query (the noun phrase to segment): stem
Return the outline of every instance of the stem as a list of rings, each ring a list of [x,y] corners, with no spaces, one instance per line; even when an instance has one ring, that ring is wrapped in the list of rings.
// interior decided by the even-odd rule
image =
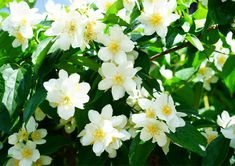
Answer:
[[[176,51],[189,46],[192,45],[190,42],[183,42],[182,44],[178,46],[167,50],[155,55],[150,58],[150,61],[154,61],[156,59],[165,55]],[[214,25],[212,26],[206,30],[208,31],[206,32],[209,32],[213,30],[218,29],[218,25]],[[200,34],[196,37],[200,38],[202,35],[203,34]]]
[[[154,61],[156,59],[165,55],[176,51],[191,45],[191,43],[189,42],[186,42],[182,43],[182,45],[172,48],[168,50],[162,52],[151,57],[150,60],[150,61]]]

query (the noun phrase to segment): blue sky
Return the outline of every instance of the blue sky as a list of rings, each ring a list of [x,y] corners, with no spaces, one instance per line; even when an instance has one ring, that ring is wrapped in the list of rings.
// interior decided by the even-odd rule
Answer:
[[[45,9],[44,8],[44,4],[48,1],[46,0],[37,0],[36,5],[35,3],[35,7],[39,9],[40,11],[44,11]],[[69,5],[69,0],[53,0],[55,3],[59,3],[67,5],[68,3]]]
[[[45,3],[49,0],[37,0],[36,5],[35,3],[35,7],[39,9],[41,12],[45,11],[44,7]],[[56,3],[59,3],[67,5],[69,4],[69,0],[52,0]],[[0,9],[0,11],[7,12],[9,11],[6,9]]]

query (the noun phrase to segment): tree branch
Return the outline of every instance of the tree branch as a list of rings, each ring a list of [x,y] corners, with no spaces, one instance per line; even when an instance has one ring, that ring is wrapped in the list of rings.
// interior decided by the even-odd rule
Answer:
[[[156,54],[150,58],[150,61],[154,61],[156,59],[165,55],[176,51],[189,46],[192,45],[190,42],[183,42],[181,45],[177,46],[162,52],[158,54]],[[208,28],[207,32],[209,32],[213,30],[218,28],[218,25],[214,25],[212,26],[209,28]],[[202,35],[203,34],[200,34],[196,37],[200,38]]]

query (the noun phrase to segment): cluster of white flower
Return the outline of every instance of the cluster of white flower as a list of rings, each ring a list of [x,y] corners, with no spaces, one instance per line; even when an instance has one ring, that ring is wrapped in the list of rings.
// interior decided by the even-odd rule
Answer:
[[[141,129],[140,134],[140,139],[144,141],[148,141],[148,140],[152,139],[152,143],[158,142],[156,143],[161,147],[163,147],[168,144],[168,139],[166,135],[166,133],[172,132],[176,132],[176,128],[181,127],[185,125],[185,121],[180,117],[187,116],[183,113],[177,112],[175,108],[174,102],[171,96],[163,93],[155,99],[154,100],[150,100],[146,98],[139,99],[138,102],[139,105],[144,112],[139,113],[131,115],[131,119],[135,124],[134,128],[139,128]]]
[[[52,159],[48,156],[40,155],[39,151],[36,149],[37,143],[38,145],[46,143],[46,141],[44,138],[47,134],[47,130],[45,129],[37,129],[38,125],[34,119],[35,118],[31,117],[26,125],[24,122],[22,126],[18,133],[15,133],[8,137],[8,144],[15,145],[9,149],[8,152],[9,156],[13,158],[8,161],[7,166],[15,165],[24,166],[31,166],[32,164],[36,165],[39,164],[48,165],[51,163]]]
[[[167,29],[170,24],[175,21],[179,18],[179,15],[173,13],[176,8],[177,4],[176,0],[144,0],[143,2],[144,10],[138,19],[144,26],[144,31],[145,35],[151,35],[155,32],[158,33],[156,34],[162,38],[166,38],[165,37],[167,33]]]
[[[134,42],[131,41],[128,36],[124,34],[122,28],[118,26],[114,26],[109,29],[109,35],[103,35],[100,39],[101,43],[103,43],[105,47],[101,47],[98,53],[99,58],[105,62],[101,65],[100,73],[104,79],[99,83],[98,88],[100,90],[105,90],[112,89],[112,95],[114,100],[117,100],[125,96],[125,92],[131,95],[136,88],[138,86],[136,85],[135,76],[139,69],[134,68],[134,61],[136,57],[134,50]]]
[[[217,123],[221,128],[221,131],[225,138],[231,139],[230,143],[230,147],[235,148],[235,131],[234,133],[235,129],[235,116],[230,117],[229,113],[227,111],[223,111],[220,117],[218,114]]]
[[[77,136],[82,137],[81,142],[83,146],[92,145],[93,145],[93,150],[96,155],[99,156],[105,151],[108,152],[110,158],[112,158],[116,157],[116,152],[122,145],[122,141],[124,141],[130,139],[130,134],[126,131],[125,127],[127,122],[127,118],[123,115],[116,116],[112,116],[113,114],[113,110],[111,106],[112,105],[106,105],[102,110],[101,114],[99,114],[99,112],[92,110],[91,109],[88,113],[89,120],[92,122],[85,126],[85,129]]]
[[[47,99],[52,107],[57,107],[57,112],[60,117],[65,120],[67,120],[72,117],[74,116],[75,111],[75,107],[78,108],[83,109],[84,107],[84,103],[86,103],[89,101],[89,97],[87,94],[90,89],[90,85],[89,84],[85,82],[79,83],[80,79],[79,75],[75,73],[68,76],[68,73],[64,70],[60,70],[59,73],[59,78],[57,79],[51,79],[47,82],[44,82],[44,86],[47,91]]]
[[[30,9],[30,8],[26,2],[22,1],[18,3],[14,2],[10,3],[9,8],[10,6],[10,16],[7,17],[2,23],[2,30],[6,31],[8,32],[10,36],[14,36],[16,38],[15,39],[12,44],[14,48],[22,45],[22,50],[25,51],[25,50],[28,46],[28,39],[31,39],[33,36],[33,27],[37,24],[42,21],[43,17],[44,16],[36,12],[39,10],[35,9]]]
[[[93,151],[98,157],[105,151],[108,153],[110,158],[116,157],[117,150],[121,147],[123,142],[140,133],[140,139],[143,141],[149,141],[156,142],[163,150],[166,154],[169,150],[170,138],[166,137],[169,132],[175,133],[177,128],[185,126],[185,122],[183,118],[186,114],[176,111],[175,104],[171,96],[165,93],[159,94],[154,93],[152,97],[142,85],[142,79],[136,75],[140,69],[134,66],[139,53],[134,50],[135,44],[131,39],[129,34],[125,34],[123,27],[116,25],[107,26],[101,21],[105,16],[105,14],[117,0],[71,0],[71,6],[66,7],[49,0],[45,6],[46,12],[46,21],[53,21],[50,27],[45,26],[43,31],[45,35],[54,37],[55,42],[52,47],[66,51],[71,48],[79,48],[83,51],[88,48],[94,45],[99,49],[97,55],[102,62],[99,72],[102,78],[98,85],[98,89],[105,91],[111,89],[111,93],[114,100],[118,100],[124,97],[126,93],[129,95],[126,103],[138,111],[130,115],[128,127],[127,125],[128,121],[127,117],[123,115],[113,116],[113,110],[111,105],[106,105],[100,113],[94,110],[88,111],[88,117],[90,121],[78,135],[83,146],[93,145]],[[59,70],[59,79],[51,79],[43,84],[47,92],[47,99],[51,107],[56,108],[59,116],[61,118],[59,126],[65,126],[65,131],[70,134],[76,129],[75,113],[75,108],[84,109],[84,104],[88,102],[90,98],[88,94],[91,88],[89,84],[85,82],[80,82],[80,75],[76,73],[70,75],[64,70]],[[28,123],[23,125],[19,132],[11,135],[8,142],[14,146],[9,149],[8,153],[12,158],[8,161],[7,165],[19,164],[20,166],[35,165],[49,165],[52,159],[48,156],[41,155],[35,147],[46,142],[44,138],[47,134],[47,129],[37,129],[38,125],[32,116]],[[43,20],[44,15],[38,14],[36,9],[30,9],[26,2],[22,1],[18,3],[14,2],[10,3],[10,15],[2,21],[0,16],[0,28],[8,32],[10,36],[14,36],[13,47],[21,46],[24,52],[28,46],[28,40],[34,37],[33,31],[36,24]],[[170,25],[180,17],[175,13],[177,0],[142,0],[143,10],[137,19],[143,28],[144,35],[153,35],[155,32],[163,40],[166,36]],[[222,43],[220,40],[216,45],[216,51],[212,60],[218,70],[222,71],[223,66],[229,56],[230,51],[235,52],[235,40],[232,39],[232,31],[226,37],[227,44],[231,45],[231,50],[222,47]],[[226,138],[231,139],[230,147],[235,148],[235,116],[231,117],[227,112],[223,112],[218,118],[217,123],[222,127],[221,132]],[[211,90],[210,84],[219,81],[215,71],[210,67],[207,59],[200,65],[195,81],[203,82],[203,86],[207,91]],[[135,5],[139,6],[139,1],[135,0],[122,0],[125,10],[123,18],[130,14]],[[203,134],[207,139],[208,144],[216,138],[218,133],[210,129],[205,129]],[[170,80],[173,76],[172,71],[162,66],[160,70],[161,75]],[[46,116],[39,107],[35,112],[35,120],[43,120]],[[186,24],[183,28],[187,33],[190,28],[190,24]],[[118,15],[123,15],[119,11]],[[163,86],[160,90],[164,91]]]
[[[214,64],[218,71],[222,71],[224,65],[229,57],[229,55],[231,51],[234,52],[234,46],[235,40],[232,39],[232,32],[228,33],[226,38],[227,44],[231,45],[231,50],[228,48],[223,47],[223,43],[220,39],[215,45],[215,51],[209,59],[208,61],[207,59],[202,62],[198,70],[198,72],[195,79],[193,80],[196,81],[203,82],[203,86],[206,90],[210,91],[211,89],[210,83],[215,83],[218,81],[218,77],[216,75],[216,71],[214,71],[210,66],[209,68],[208,63],[214,63]]]
[[[101,34],[105,26],[100,20],[103,16],[100,10],[94,10],[88,6],[90,5],[86,3],[82,5],[78,2],[74,1],[69,11],[65,8],[58,4],[54,4],[54,1],[49,1],[46,5],[46,9],[48,13],[48,19],[53,21],[52,25],[45,33],[45,35],[50,36],[57,36],[55,44],[55,47],[59,48],[63,50],[68,50],[71,46],[74,48],[80,47],[83,50],[90,47],[89,44],[93,41],[98,41],[98,34]]]

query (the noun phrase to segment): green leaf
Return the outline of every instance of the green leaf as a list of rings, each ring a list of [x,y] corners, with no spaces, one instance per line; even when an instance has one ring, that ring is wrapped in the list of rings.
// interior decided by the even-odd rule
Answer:
[[[125,26],[130,28],[130,25],[128,23],[118,16],[114,14],[110,14],[106,16],[103,20],[104,23],[109,24],[117,24],[121,26]]]
[[[229,57],[223,67],[222,71],[221,76],[224,80],[224,82],[227,87],[228,88],[231,95],[235,92],[235,71],[234,67],[235,61],[235,56],[233,55],[234,56],[229,56]]]
[[[70,63],[77,64],[83,66],[85,66],[94,71],[98,71],[99,67],[100,69],[100,64],[97,63],[93,60],[92,59],[85,56],[75,56],[70,58],[66,61],[68,62],[72,62]]]
[[[48,38],[44,40],[39,43],[36,50],[33,54],[32,56],[32,60],[35,65],[35,70],[37,74],[38,72],[38,71],[42,64],[47,54],[54,42],[53,43],[51,38]]]
[[[5,65],[0,68],[0,72],[2,73],[2,76],[5,81],[5,89],[4,94],[2,99],[2,103],[4,103],[6,107],[10,114],[11,115],[13,114],[17,106],[16,99],[17,94],[17,90],[19,86],[19,83],[23,76],[22,70],[20,69],[12,69],[10,65]]]
[[[141,13],[139,9],[137,4],[135,4],[135,5],[130,16],[130,23],[134,22],[135,20]]]
[[[32,83],[32,71],[30,67],[24,74],[24,76],[22,80],[20,81],[19,86],[17,90],[17,96],[16,100],[18,105],[20,105],[24,103],[26,101],[29,94]]]
[[[188,150],[196,153],[200,155],[201,156],[205,156],[206,154],[204,147],[205,148],[207,144],[206,138],[205,138],[195,127],[188,123],[185,123],[187,124],[183,127],[177,128],[176,132],[174,133],[167,134],[170,139],[175,143],[178,144],[184,148],[188,149]]]
[[[202,19],[206,18],[206,16],[208,12],[209,11],[205,8],[199,3],[198,4],[198,10],[197,8],[196,12],[193,13],[193,17],[196,19]]]
[[[4,94],[5,88],[5,82],[1,74],[0,77],[0,100],[1,102]]]
[[[200,41],[195,35],[191,34],[189,35],[187,35],[186,38],[190,43],[200,51],[203,51],[204,49],[204,48]]]
[[[129,153],[129,161],[130,165],[136,166],[137,165],[146,165],[146,161],[149,156],[153,150],[155,148],[156,144],[154,144],[149,141],[144,143],[140,140],[139,136],[136,136],[132,141],[130,146]]]
[[[194,92],[192,88],[192,87],[187,84],[185,84],[185,86],[180,87],[182,88],[177,89],[177,91],[175,93],[175,100],[182,104],[189,106],[193,106],[194,104]]]
[[[38,147],[38,148],[40,152],[40,154],[44,154],[48,155],[58,151],[61,148],[65,146],[73,144],[72,143],[72,141],[65,138],[65,137],[59,135],[55,136],[56,135],[52,136],[47,136],[46,139],[46,143]]]
[[[41,88],[37,90],[32,97],[27,103],[23,114],[23,118],[24,122],[26,122],[27,123],[29,119],[33,114],[38,106],[45,100],[47,94],[45,89],[43,88]]]
[[[235,69],[234,70],[235,59],[235,55],[230,55],[232,56],[229,56],[224,65],[222,69],[222,75],[221,73],[222,78],[225,78],[231,74]]]
[[[191,76],[196,72],[195,68],[191,67],[190,68],[186,68],[178,71],[175,73],[175,76],[182,80],[186,80],[190,79]]]
[[[124,7],[123,4],[122,0],[117,0],[117,1],[113,3],[111,7],[107,10],[106,14],[108,15],[111,14],[115,14]]]
[[[224,80],[225,84],[229,90],[231,97],[235,91],[235,69],[232,71],[233,72],[229,74]]]
[[[211,19],[214,23],[219,24],[226,24],[232,22],[233,19],[235,15],[235,2],[233,2],[228,0],[225,2],[220,1],[222,0],[208,0],[208,15],[209,19]]]
[[[0,131],[2,131],[6,133],[8,133],[11,127],[11,121],[9,113],[6,108],[2,103],[0,106]]]
[[[217,166],[222,165],[228,153],[229,149],[230,140],[225,138],[221,135],[211,142],[207,148],[206,153],[207,151],[207,155],[203,158],[202,165],[205,166],[212,166],[210,165]]]

